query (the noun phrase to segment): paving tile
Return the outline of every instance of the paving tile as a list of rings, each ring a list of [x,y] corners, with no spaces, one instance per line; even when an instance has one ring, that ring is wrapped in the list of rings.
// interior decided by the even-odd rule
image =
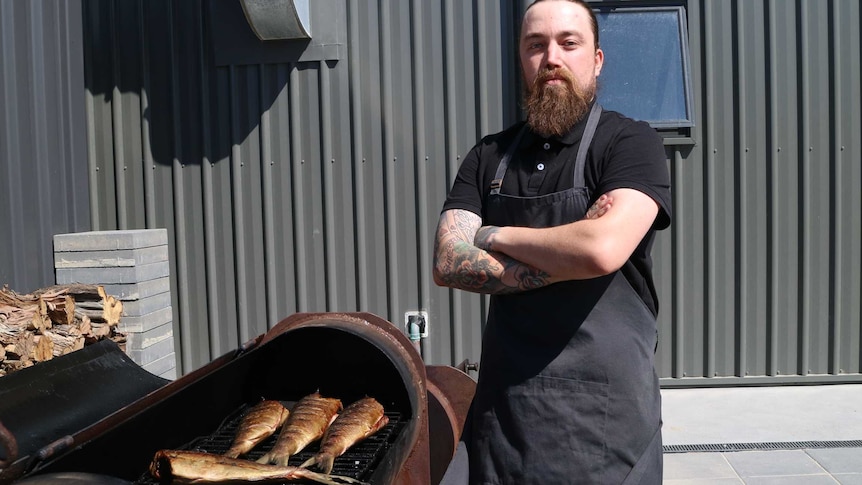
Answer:
[[[664,455],[664,480],[670,480],[711,479],[738,478],[738,476],[724,457],[722,453],[670,453]]]
[[[853,473],[849,474],[837,473],[832,476],[842,485],[862,485],[862,474]]]
[[[664,485],[745,485],[741,478],[719,478],[709,479],[705,478],[703,479],[664,479],[662,483]]]
[[[829,449],[813,449],[805,450],[807,454],[815,460],[827,471],[831,473],[862,473],[862,448],[831,448]]]
[[[826,472],[816,461],[802,450],[781,450],[779,451],[757,451],[724,453],[725,457],[736,472],[743,478],[752,477],[779,476],[812,475],[825,474]]]
[[[838,482],[828,474],[821,474],[817,475],[795,475],[743,478],[745,485],[838,485]]]

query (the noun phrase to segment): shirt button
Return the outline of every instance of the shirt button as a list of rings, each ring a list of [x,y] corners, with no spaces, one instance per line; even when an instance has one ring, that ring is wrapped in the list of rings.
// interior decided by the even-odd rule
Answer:
[[[545,150],[549,150],[551,146],[550,144],[546,142],[543,146],[543,147]]]
[[[537,166],[537,169],[540,171],[544,170],[545,167],[543,163],[539,163]]]

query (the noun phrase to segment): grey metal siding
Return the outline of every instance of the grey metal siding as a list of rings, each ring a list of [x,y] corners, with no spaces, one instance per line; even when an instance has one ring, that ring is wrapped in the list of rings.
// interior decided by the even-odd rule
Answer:
[[[42,0],[28,1],[0,0],[0,282],[19,292],[28,292],[54,283],[52,234],[90,230],[89,191],[87,177],[87,128],[84,115],[81,4],[78,0],[48,1]]]
[[[517,20],[525,2],[336,0],[347,17],[346,58],[330,61],[214,66],[208,0],[84,1],[87,120],[94,229],[166,227],[170,234],[181,368],[186,372],[235,347],[296,311],[371,311],[401,326],[405,310],[428,310],[431,336],[422,345],[427,362],[455,364],[467,358],[478,360],[486,298],[434,286],[429,272],[437,214],[464,154],[481,136],[500,130],[517,119],[518,67],[512,56]],[[666,386],[859,380],[862,301],[862,159],[860,6],[856,0],[802,1],[765,0],[717,2],[687,1],[696,122],[690,133],[667,138],[668,165],[673,181],[674,225],[658,235],[653,253],[660,300],[658,368]]]
[[[860,226],[860,153],[857,141],[860,133],[859,4],[847,1],[815,2],[699,2],[688,3],[690,37],[698,104],[698,120],[692,136],[698,144],[680,165],[672,162],[675,194],[674,261],[676,280],[672,294],[663,293],[663,301],[673,304],[672,325],[666,323],[659,355],[662,377],[731,377],[727,379],[700,380],[700,384],[743,383],[746,376],[790,376],[790,381],[858,380],[860,356],[859,240],[854,238]]]

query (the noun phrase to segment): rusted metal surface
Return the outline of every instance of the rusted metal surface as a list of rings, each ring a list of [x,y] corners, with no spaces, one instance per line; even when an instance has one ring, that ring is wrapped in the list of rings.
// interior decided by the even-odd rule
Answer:
[[[0,446],[4,452],[4,458],[0,459],[0,470],[4,469],[16,461],[18,452],[16,439],[0,421]]]
[[[398,457],[402,462],[400,470],[391,485],[412,485],[429,483],[430,469],[428,422],[428,400],[426,386],[426,371],[421,356],[416,352],[408,338],[392,323],[370,313],[297,313],[281,321],[264,335],[261,346],[281,335],[300,328],[323,327],[342,330],[359,336],[372,343],[389,357],[401,373],[413,406],[414,422],[404,431],[410,434],[409,440],[414,443],[405,457]]]
[[[457,368],[448,366],[427,366],[428,409],[430,428],[430,484],[435,485],[439,483],[446,471],[455,453],[470,407],[476,388],[476,382],[469,376]]]

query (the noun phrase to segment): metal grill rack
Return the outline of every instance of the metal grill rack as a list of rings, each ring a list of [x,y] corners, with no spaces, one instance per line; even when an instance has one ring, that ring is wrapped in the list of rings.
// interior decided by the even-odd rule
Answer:
[[[368,480],[381,460],[395,441],[405,424],[399,412],[384,412],[389,419],[388,424],[378,432],[356,444],[335,460],[332,474],[344,476],[364,481]],[[185,445],[180,449],[199,451],[214,454],[223,454],[229,449],[242,418],[251,406],[244,405],[229,415],[213,433],[207,436],[198,437]],[[278,432],[262,442],[246,455],[239,458],[255,461],[273,448],[277,438]],[[299,453],[290,457],[288,465],[298,466],[318,452],[320,441],[311,444]],[[146,471],[135,483],[139,485],[152,485],[160,483]],[[283,485],[294,485],[315,484],[316,482],[305,480],[293,480]],[[281,401],[290,410],[295,402]]]

